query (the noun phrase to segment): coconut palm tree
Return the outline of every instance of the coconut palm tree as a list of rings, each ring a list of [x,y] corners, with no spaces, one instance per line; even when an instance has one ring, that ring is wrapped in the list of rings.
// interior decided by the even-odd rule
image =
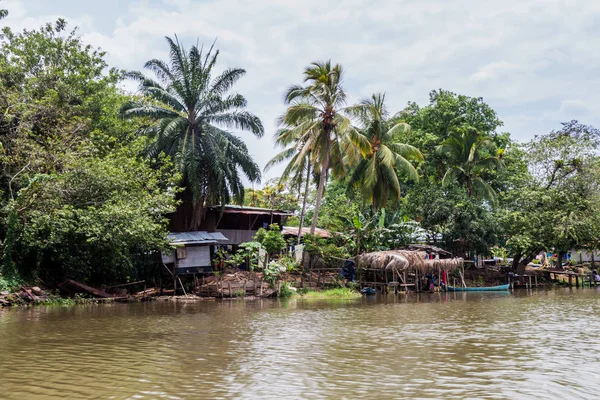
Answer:
[[[496,201],[495,191],[485,180],[485,176],[501,164],[500,157],[496,153],[492,140],[489,136],[480,135],[475,129],[468,127],[456,129],[452,134],[438,146],[436,151],[445,157],[448,167],[441,184],[446,185],[452,182],[457,182],[465,187],[469,196],[478,195],[495,205]]]
[[[358,163],[348,181],[349,188],[354,187],[359,187],[364,196],[372,205],[375,210],[386,206],[388,199],[400,200],[401,195],[400,176],[404,176],[411,180],[418,181],[418,173],[409,159],[420,161],[424,158],[418,149],[410,145],[396,142],[395,137],[397,133],[402,132],[410,128],[406,123],[398,122],[397,118],[390,118],[385,105],[385,94],[373,94],[371,98],[363,100],[357,105],[346,109],[347,113],[354,116],[359,121],[361,134],[369,145],[369,151]]]
[[[367,144],[362,142],[358,134],[352,127],[348,118],[343,115],[344,106],[346,102],[346,94],[342,85],[343,73],[342,67],[338,64],[332,66],[331,61],[325,62],[314,62],[304,70],[304,85],[295,85],[289,88],[285,95],[285,102],[289,105],[281,121],[286,127],[291,127],[287,135],[297,138],[298,143],[303,143],[301,154],[306,154],[310,152],[319,176],[319,181],[313,219],[310,232],[314,234],[317,223],[320,206],[323,198],[325,184],[331,172],[335,178],[342,178],[345,174],[347,165],[358,160],[362,150],[366,150]]]
[[[139,72],[130,72],[126,75],[139,83],[139,90],[146,98],[129,102],[122,107],[121,112],[125,118],[143,117],[150,118],[154,123],[144,132],[154,139],[148,151],[153,155],[163,152],[173,157],[183,176],[183,182],[193,201],[193,216],[189,224],[190,229],[197,229],[203,217],[205,204],[224,204],[231,201],[242,202],[244,190],[242,175],[252,182],[260,180],[260,170],[248,153],[245,143],[226,129],[238,129],[248,131],[261,138],[265,130],[259,118],[245,109],[247,102],[242,95],[230,92],[234,85],[245,73],[244,69],[236,68],[227,69],[213,78],[213,69],[217,61],[219,51],[214,49],[214,43],[205,54],[202,47],[192,46],[188,53],[175,37],[175,41],[166,37],[170,50],[168,63],[155,59],[146,62],[144,67],[154,73],[157,79],[152,79]]]
[[[275,142],[277,146],[285,148],[270,160],[266,165],[264,169],[266,171],[276,165],[285,161],[288,162],[280,178],[280,182],[290,182],[292,186],[298,185],[299,188],[304,182],[303,202],[300,216],[300,221],[298,231],[298,244],[300,244],[303,224],[305,215],[311,177],[312,167],[314,162],[311,151],[312,140],[314,133],[309,132],[304,134],[299,130],[291,128],[282,128],[277,131],[275,135]]]

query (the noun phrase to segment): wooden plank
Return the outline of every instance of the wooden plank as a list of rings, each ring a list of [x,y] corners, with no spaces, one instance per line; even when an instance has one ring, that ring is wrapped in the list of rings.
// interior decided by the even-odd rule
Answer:
[[[105,298],[114,298],[114,296],[98,289],[92,287],[76,281],[72,280],[68,280],[67,279],[66,284],[71,287],[81,291],[92,295],[96,297]]]

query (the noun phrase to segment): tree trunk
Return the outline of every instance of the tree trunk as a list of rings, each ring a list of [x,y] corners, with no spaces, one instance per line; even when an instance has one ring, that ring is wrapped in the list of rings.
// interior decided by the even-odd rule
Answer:
[[[193,213],[192,218],[190,222],[189,229],[191,231],[196,231],[199,229],[203,219],[204,219],[205,208],[203,199],[199,199],[193,202]]]
[[[515,273],[518,269],[518,268],[522,255],[521,253],[518,253],[514,255],[512,264],[512,268]]]
[[[297,244],[299,245],[301,241],[301,236],[305,213],[310,181],[311,163],[309,159],[307,166],[307,172],[305,185],[303,202],[302,209],[300,217],[300,221],[298,233]]]
[[[558,252],[557,253],[557,265],[556,265],[558,269],[562,269],[562,264],[563,256],[564,252],[560,251]]]
[[[324,191],[327,174],[329,167],[330,156],[329,151],[329,135],[328,137],[326,146],[325,151],[325,159],[323,164],[321,170],[318,189],[317,196],[315,204],[314,214],[311,226],[310,233],[312,235],[314,235],[318,219],[320,207]]]

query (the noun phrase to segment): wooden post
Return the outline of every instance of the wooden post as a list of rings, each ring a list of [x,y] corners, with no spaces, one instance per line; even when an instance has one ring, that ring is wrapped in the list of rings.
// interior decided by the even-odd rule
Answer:
[[[320,287],[321,283],[321,269],[318,269],[317,287]]]
[[[384,270],[386,286],[386,294],[388,293],[389,287],[388,274],[387,270]]]
[[[529,280],[529,287],[531,290],[532,286],[532,279],[531,275],[528,276]]]
[[[537,274],[535,276],[535,281],[536,289],[538,287],[538,283]]]
[[[404,290],[406,294],[408,292],[408,288],[407,283],[408,285],[407,276],[407,272],[405,269],[403,275],[404,282],[403,282],[405,286],[404,285]]]
[[[579,288],[579,276],[577,273],[575,276],[576,288]]]
[[[415,279],[415,292],[419,292],[419,280],[418,271],[416,268],[414,273]]]
[[[568,283],[571,288],[572,286],[572,274],[569,273],[568,276]]]
[[[510,275],[508,275],[508,280],[509,288],[512,288]]]

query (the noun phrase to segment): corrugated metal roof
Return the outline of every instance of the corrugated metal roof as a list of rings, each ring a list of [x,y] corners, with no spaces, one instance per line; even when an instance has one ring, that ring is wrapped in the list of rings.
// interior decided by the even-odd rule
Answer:
[[[214,244],[220,241],[227,241],[228,239],[220,232],[193,231],[191,232],[172,232],[168,234],[168,237],[172,243],[177,244]]]
[[[223,208],[223,213],[236,213],[240,214],[263,215],[274,215],[289,216],[294,214],[288,211],[272,209],[256,207],[245,206],[233,205],[225,205]],[[222,207],[216,206],[210,208],[220,212]]]
[[[281,231],[283,235],[290,235],[297,236],[299,228],[297,227],[284,226]],[[323,238],[327,238],[331,237],[331,235],[329,231],[325,229],[319,228],[315,228],[315,235]],[[301,236],[303,236],[310,233],[310,228],[308,227],[303,227],[301,232]]]

